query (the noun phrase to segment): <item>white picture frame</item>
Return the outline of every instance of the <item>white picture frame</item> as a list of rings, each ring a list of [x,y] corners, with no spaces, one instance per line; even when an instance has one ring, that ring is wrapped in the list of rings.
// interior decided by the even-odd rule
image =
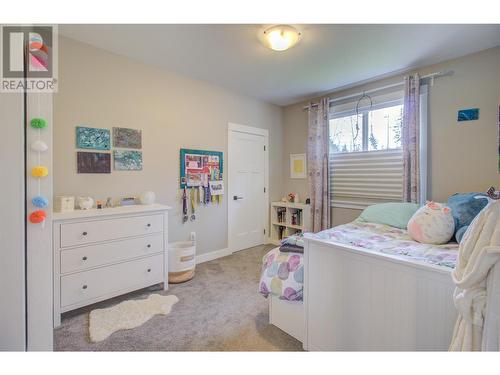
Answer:
[[[307,178],[307,167],[306,154],[304,153],[302,154],[290,154],[290,178],[295,179],[303,179]]]

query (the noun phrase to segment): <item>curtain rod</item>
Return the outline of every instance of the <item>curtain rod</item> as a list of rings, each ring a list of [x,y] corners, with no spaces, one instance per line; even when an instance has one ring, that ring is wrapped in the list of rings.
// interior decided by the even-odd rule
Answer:
[[[331,99],[328,100],[329,104],[336,102],[341,101],[348,99],[357,97],[364,94],[369,94],[375,92],[382,91],[387,89],[404,85],[404,81],[391,84],[385,86],[363,91],[345,96]],[[454,74],[454,70],[449,70],[445,71],[440,71],[425,75],[420,78],[422,80],[429,79],[432,87],[435,78],[452,75]],[[303,107],[303,111],[309,109],[309,105]],[[318,103],[312,103],[311,105],[314,107],[318,105]]]

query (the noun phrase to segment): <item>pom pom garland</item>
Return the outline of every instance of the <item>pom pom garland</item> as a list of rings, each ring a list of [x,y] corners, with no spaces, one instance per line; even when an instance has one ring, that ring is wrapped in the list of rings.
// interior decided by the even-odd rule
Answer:
[[[42,129],[46,127],[47,125],[47,121],[41,118],[33,118],[30,122],[31,127],[37,129]]]
[[[46,218],[46,214],[45,211],[41,210],[37,210],[37,211],[32,212],[29,217],[29,221],[34,224],[38,224],[44,222]]]
[[[32,150],[38,152],[43,152],[47,151],[48,147],[46,143],[40,140],[35,140],[37,141],[32,142],[30,147],[31,147]]]
[[[32,199],[32,204],[37,207],[42,208],[43,208],[47,207],[49,203],[47,198],[46,198],[42,196],[37,196],[33,198]]]
[[[42,177],[46,177],[48,174],[48,169],[44,166],[36,166],[32,168],[32,176],[41,178]]]

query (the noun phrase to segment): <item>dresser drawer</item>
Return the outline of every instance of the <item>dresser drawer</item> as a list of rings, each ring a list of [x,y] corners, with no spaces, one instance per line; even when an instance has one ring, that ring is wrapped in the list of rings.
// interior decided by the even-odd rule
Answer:
[[[163,215],[149,215],[147,216],[141,216],[89,221],[85,221],[74,223],[61,224],[60,231],[60,237],[61,247],[67,247],[88,244],[102,241],[155,233],[163,231]]]
[[[136,289],[159,283],[163,281],[163,255],[156,255],[150,257],[81,272],[61,277],[61,307],[69,306],[100,298],[124,293]]]
[[[60,251],[61,273],[79,271],[94,267],[118,262],[137,257],[149,255],[163,251],[163,233],[157,233],[148,236],[92,245],[68,249]]]

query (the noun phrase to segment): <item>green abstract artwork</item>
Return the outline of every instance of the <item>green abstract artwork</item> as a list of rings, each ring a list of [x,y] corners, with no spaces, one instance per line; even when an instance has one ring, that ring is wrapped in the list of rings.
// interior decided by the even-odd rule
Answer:
[[[77,126],[76,129],[76,147],[82,149],[110,150],[111,140],[110,134],[110,130],[108,129]]]
[[[118,150],[114,150],[114,170],[142,170],[142,152],[140,151]]]

